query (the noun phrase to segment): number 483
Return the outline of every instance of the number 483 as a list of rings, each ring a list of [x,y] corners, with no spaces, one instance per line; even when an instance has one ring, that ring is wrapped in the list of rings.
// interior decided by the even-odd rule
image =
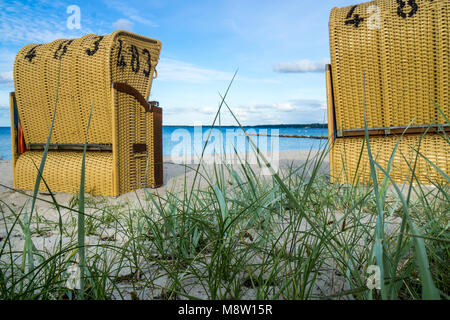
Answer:
[[[144,57],[145,61],[147,65],[145,69],[145,66],[142,71],[145,77],[149,77],[151,70],[152,65],[151,64],[151,55],[148,49],[139,50],[135,45],[131,45],[128,49],[128,53],[131,54],[130,63],[131,70],[136,74],[140,71],[140,52]],[[123,68],[127,67],[127,62],[125,61],[123,40],[118,39],[119,45],[117,57],[117,66]]]

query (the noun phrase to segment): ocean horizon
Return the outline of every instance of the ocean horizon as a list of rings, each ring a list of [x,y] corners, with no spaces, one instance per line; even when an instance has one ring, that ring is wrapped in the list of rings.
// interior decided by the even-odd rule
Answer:
[[[236,151],[239,153],[251,152],[252,149],[240,127],[236,126],[228,126],[214,127],[212,131],[210,126],[197,127],[184,125],[167,125],[163,127],[163,156],[182,156],[190,154],[200,154],[209,136],[210,136],[205,150],[205,154],[222,153],[233,153]],[[317,137],[329,135],[325,124],[283,124],[279,125],[265,125],[243,126],[246,132],[251,135],[252,141],[264,152],[318,149],[327,147],[327,140],[301,138],[279,137],[277,135],[290,135],[313,136]],[[11,149],[11,140],[10,127],[0,127],[0,160],[11,160],[12,156]]]

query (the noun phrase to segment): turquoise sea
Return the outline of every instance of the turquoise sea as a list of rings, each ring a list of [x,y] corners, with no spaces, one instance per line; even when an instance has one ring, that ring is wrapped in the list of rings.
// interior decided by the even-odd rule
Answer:
[[[211,127],[173,126],[163,126],[163,153],[165,156],[172,155],[181,156],[187,154],[199,154],[207,139]],[[238,153],[251,151],[251,148],[245,138],[242,131],[239,127],[215,127],[211,133],[210,139],[205,151],[206,154],[217,153],[234,153],[234,148]],[[323,148],[326,146],[326,140],[292,138],[259,136],[251,136],[252,140],[257,144],[261,151],[274,151],[305,150]],[[283,126],[278,127],[274,126],[260,126],[256,127],[243,127],[249,134],[262,134],[320,136],[327,136],[327,128],[303,128],[296,126],[289,127]],[[11,159],[11,139],[9,127],[0,127],[0,159],[5,160]]]

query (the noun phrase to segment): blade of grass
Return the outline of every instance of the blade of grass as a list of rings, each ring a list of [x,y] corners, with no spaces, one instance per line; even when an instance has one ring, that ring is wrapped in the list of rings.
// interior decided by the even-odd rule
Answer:
[[[416,262],[418,266],[419,270],[419,274],[422,282],[422,298],[428,300],[435,300],[440,299],[440,295],[434,283],[432,276],[430,272],[430,266],[428,261],[428,257],[422,235],[410,218],[409,212],[409,208],[408,204],[403,196],[401,191],[396,184],[383,168],[377,163],[374,164],[386,175],[391,182],[397,193],[397,194],[403,205],[403,210],[413,237],[414,241],[414,246],[416,257]]]
[[[85,137],[85,141],[83,149],[82,163],[81,167],[80,190],[79,196],[78,219],[78,247],[80,275],[79,299],[84,299],[85,281],[86,266],[85,241],[85,166],[88,134],[92,115],[94,104],[94,100],[92,103]]]
[[[60,82],[62,60],[60,59],[58,74],[56,92],[56,96],[52,119],[50,128],[46,143],[44,149],[43,155],[41,161],[35,183],[29,216],[25,210],[24,216],[25,234],[25,246],[24,250],[28,258],[28,264],[29,270],[34,270],[34,261],[32,247],[32,243],[30,231],[30,226],[31,220],[35,206],[37,195],[40,185],[41,179],[45,164],[48,152],[50,142],[52,135],[58,102]],[[31,277],[33,277],[33,273],[31,271]]]

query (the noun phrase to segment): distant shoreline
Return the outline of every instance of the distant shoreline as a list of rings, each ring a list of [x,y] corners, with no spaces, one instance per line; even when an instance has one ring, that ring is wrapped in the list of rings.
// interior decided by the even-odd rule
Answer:
[[[264,125],[244,125],[241,127],[246,128],[293,128],[314,129],[326,129],[328,128],[328,124],[324,124],[315,123],[311,124],[286,124]],[[163,127],[194,127],[196,126],[190,125],[163,125]],[[231,125],[221,125],[220,127],[225,128],[239,128],[239,126]],[[211,127],[211,125],[203,125],[203,127]],[[215,125],[215,127],[219,127],[218,125]]]

